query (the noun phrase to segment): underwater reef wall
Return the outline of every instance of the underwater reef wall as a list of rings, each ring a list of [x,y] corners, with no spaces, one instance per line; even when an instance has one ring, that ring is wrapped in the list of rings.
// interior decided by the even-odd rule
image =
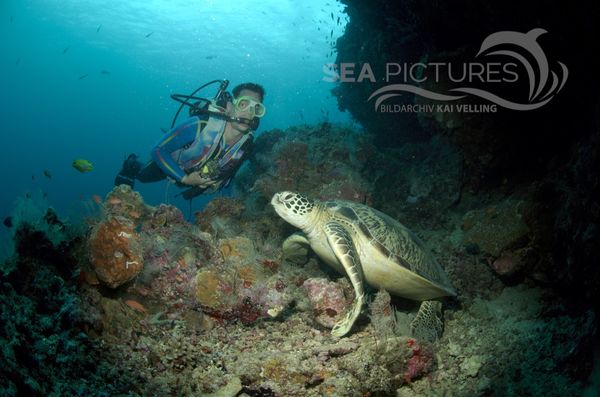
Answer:
[[[496,186],[505,179],[512,184],[515,178],[528,178],[545,173],[547,162],[555,157],[565,158],[567,148],[594,128],[600,78],[593,71],[600,66],[597,57],[588,56],[598,52],[600,45],[593,38],[600,33],[596,18],[600,15],[599,5],[593,2],[567,4],[558,1],[546,2],[538,1],[528,2],[510,1],[490,3],[483,1],[442,2],[438,1],[404,1],[400,2],[343,0],[350,18],[345,34],[338,39],[336,64],[355,63],[355,80],[363,63],[369,63],[378,81],[346,82],[337,85],[333,91],[341,109],[346,110],[369,131],[377,136],[375,143],[379,147],[390,147],[440,134],[448,135],[464,152],[468,181],[471,187]],[[547,105],[534,111],[511,111],[499,109],[497,113],[389,113],[374,111],[372,100],[367,102],[370,94],[388,83],[383,80],[386,63],[445,62],[459,66],[474,59],[484,39],[490,34],[501,31],[528,32],[535,28],[542,28],[548,32],[538,38],[550,62],[561,61],[569,68],[568,79],[563,90]],[[398,103],[416,104],[422,102],[414,95],[404,92]],[[436,91],[443,92],[449,82],[444,73],[439,73]],[[420,84],[424,89],[433,80],[429,79]]]
[[[406,146],[427,142],[433,137],[443,137],[456,146],[461,166],[459,197],[463,204],[484,208],[491,202],[514,196],[525,200],[520,213],[528,230],[511,248],[493,255],[489,262],[501,272],[514,274],[522,272],[544,284],[557,288],[584,307],[600,300],[597,285],[600,273],[593,256],[600,243],[597,169],[598,165],[598,133],[600,129],[600,76],[594,72],[600,68],[600,58],[590,55],[600,53],[600,43],[590,38],[600,36],[600,5],[596,2],[573,3],[535,1],[531,2],[507,1],[500,2],[472,1],[442,2],[433,0],[392,2],[380,1],[342,0],[350,19],[345,33],[336,43],[338,54],[336,63],[370,64],[376,77],[382,77],[386,63],[412,64],[420,62],[461,65],[475,60],[485,38],[496,32],[511,31],[526,33],[538,28],[547,31],[537,38],[553,69],[560,60],[568,69],[568,78],[562,90],[547,104],[534,110],[520,111],[498,107],[496,112],[448,112],[440,111],[387,113],[374,110],[373,100],[367,101],[372,92],[390,83],[381,80],[337,83],[333,91],[341,110],[347,110],[374,136],[373,145],[379,150],[407,150]],[[453,83],[442,73],[434,79],[429,68],[419,78],[430,77],[415,86],[446,94]],[[407,92],[393,99],[400,105],[423,105],[439,103]],[[529,84],[525,79],[510,90],[526,93]],[[468,105],[487,102],[466,98],[452,103]],[[500,96],[516,93],[500,87],[494,93]],[[361,67],[355,66],[355,79]],[[387,169],[392,178],[398,174]],[[509,45],[498,50],[512,50]]]

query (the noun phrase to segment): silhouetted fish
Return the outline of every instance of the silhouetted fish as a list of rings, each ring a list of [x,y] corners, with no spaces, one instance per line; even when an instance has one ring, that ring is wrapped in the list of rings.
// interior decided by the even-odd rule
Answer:
[[[97,34],[99,32],[102,26],[102,24],[100,24],[97,29],[96,32]]]
[[[332,11],[331,13],[331,17],[332,21],[334,20],[334,16]]]
[[[215,55],[209,55],[204,58],[208,60],[214,59],[218,56]]]
[[[145,37],[148,38],[155,32],[151,32],[147,34],[146,33]]]
[[[340,23],[340,18],[338,15],[337,21],[337,25],[341,24]]]
[[[31,178],[33,180],[35,180],[35,175],[32,175]]]
[[[110,75],[110,71],[109,71],[102,69],[100,73],[103,75]]]
[[[8,216],[4,218],[3,223],[7,228],[11,228],[13,225],[13,221],[12,216]]]
[[[163,127],[160,127],[160,129],[163,133],[167,133],[168,131],[169,130]]]
[[[68,46],[64,48],[62,52],[62,54],[65,54],[69,51],[70,47],[71,46]]]
[[[53,178],[52,177],[51,173],[47,170],[44,170],[43,172],[44,176],[45,176],[49,179]]]
[[[81,80],[87,77],[88,75],[89,74],[85,74],[78,77],[80,78],[77,79]]]

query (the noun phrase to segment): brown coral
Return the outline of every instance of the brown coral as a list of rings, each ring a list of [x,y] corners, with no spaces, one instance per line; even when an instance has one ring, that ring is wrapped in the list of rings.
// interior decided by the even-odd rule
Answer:
[[[132,220],[137,220],[145,216],[147,212],[147,208],[141,196],[138,192],[134,191],[127,185],[120,185],[113,188],[112,192],[109,192],[104,203],[104,209],[108,215],[119,216],[131,219]]]
[[[90,244],[91,264],[99,279],[110,287],[115,288],[121,285],[137,276],[143,267],[142,252],[138,235],[135,231],[135,224],[126,218],[116,217],[111,217],[97,225],[90,239]]]

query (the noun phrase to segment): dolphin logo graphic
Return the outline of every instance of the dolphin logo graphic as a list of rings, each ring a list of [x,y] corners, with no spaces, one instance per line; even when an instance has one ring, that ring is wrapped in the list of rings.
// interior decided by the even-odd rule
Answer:
[[[540,28],[535,28],[526,33],[511,31],[502,31],[491,34],[484,40],[476,57],[493,55],[510,57],[522,65],[527,75],[529,83],[529,95],[526,103],[516,103],[500,97],[491,92],[482,89],[470,87],[462,87],[450,89],[450,92],[466,94],[480,97],[505,108],[522,111],[536,109],[548,103],[564,86],[568,78],[568,69],[563,63],[558,62],[560,69],[560,77],[551,69],[547,58],[542,48],[537,41],[538,37],[548,32]],[[368,100],[380,95],[375,104],[376,110],[382,102],[391,97],[399,95],[403,92],[410,92],[433,100],[452,101],[464,98],[465,95],[440,94],[418,87],[406,84],[393,84],[381,88],[372,93]],[[509,48],[515,46],[525,51],[525,55]],[[530,59],[535,61],[532,66]]]

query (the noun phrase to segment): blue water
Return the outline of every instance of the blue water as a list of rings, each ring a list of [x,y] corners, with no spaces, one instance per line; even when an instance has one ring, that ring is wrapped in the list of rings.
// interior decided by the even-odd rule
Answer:
[[[323,64],[334,61],[335,53],[331,54],[331,43],[343,33],[347,17],[338,2],[302,1],[164,1],[22,0],[2,0],[0,7],[0,106],[0,119],[4,142],[0,165],[4,187],[0,200],[1,218],[9,215],[18,197],[30,192],[36,197],[44,195],[62,217],[72,217],[96,194],[102,197],[112,189],[114,177],[127,153],[135,152],[146,162],[152,145],[162,136],[161,127],[169,127],[178,104],[168,97],[173,93],[188,93],[209,80],[228,78],[232,87],[248,80],[265,86],[267,111],[259,131],[321,121],[349,122],[349,115],[339,112],[330,91],[334,85],[324,81]],[[187,202],[172,198],[179,189],[161,182],[147,185],[137,183],[136,188],[150,205],[168,202],[188,211]],[[95,170],[84,174],[71,167],[75,158],[89,159]],[[193,209],[198,209],[206,200],[195,200]],[[215,87],[204,93],[213,96]],[[50,171],[51,179],[44,175],[44,170]]]

